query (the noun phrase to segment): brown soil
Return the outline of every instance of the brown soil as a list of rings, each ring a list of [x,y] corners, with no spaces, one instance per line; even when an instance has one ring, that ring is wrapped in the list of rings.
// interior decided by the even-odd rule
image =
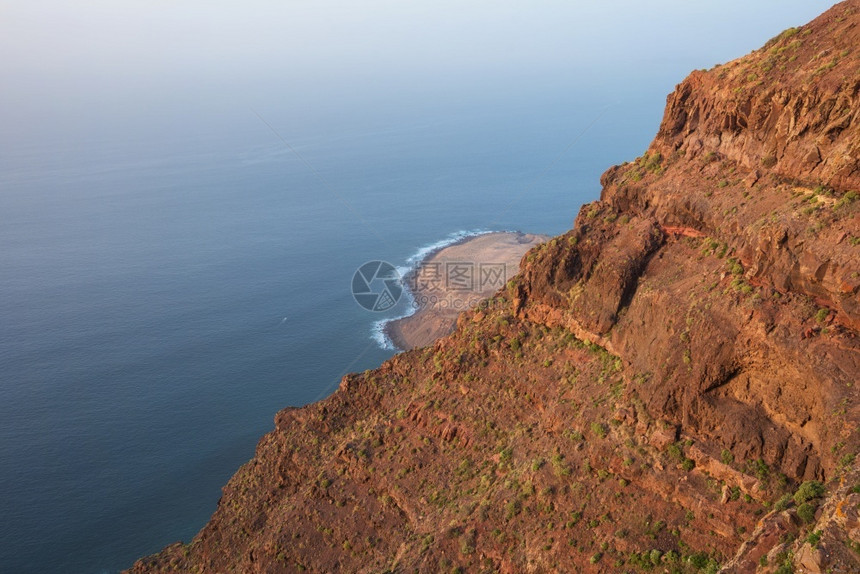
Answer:
[[[716,572],[719,564],[727,572],[860,572],[860,469],[855,457],[860,451],[860,196],[860,0],[840,3],[807,26],[787,31],[743,59],[689,76],[669,97],[661,129],[645,156],[605,172],[600,201],[583,206],[571,231],[531,250],[522,260],[521,274],[493,297],[489,308],[461,314],[455,332],[427,348],[404,352],[373,371],[345,376],[338,391],[322,402],[278,413],[274,430],[261,439],[255,456],[228,483],[211,522],[187,545],[178,543],[136,563],[132,572]]]

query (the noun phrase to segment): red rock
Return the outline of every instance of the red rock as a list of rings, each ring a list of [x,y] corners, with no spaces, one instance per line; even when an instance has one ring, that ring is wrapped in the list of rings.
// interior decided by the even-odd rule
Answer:
[[[438,571],[441,567],[477,571],[611,571],[608,556],[596,565],[579,548],[600,540],[623,552],[680,549],[669,529],[678,529],[686,551],[725,555],[727,572],[753,572],[762,558],[791,550],[797,570],[831,567],[860,572],[860,558],[845,542],[860,531],[850,488],[860,480],[848,455],[860,452],[860,357],[858,281],[852,282],[860,250],[843,237],[860,237],[860,202],[843,201],[846,191],[859,189],[860,0],[839,4],[807,26],[787,32],[750,55],[707,72],[694,72],[669,96],[663,121],[646,157],[603,173],[601,199],[581,209],[573,230],[525,258],[508,309],[488,309],[459,322],[456,332],[429,347],[404,353],[375,370],[345,377],[338,391],[322,402],[278,413],[275,430],[261,439],[254,457],[226,485],[213,518],[188,546],[174,545],[133,565],[132,572],[233,572]],[[806,479],[828,483],[813,525],[822,531],[821,551],[810,549],[792,510],[755,519],[760,503],[718,494],[719,481],[759,499],[779,499],[783,474],[787,491]],[[826,337],[809,319],[821,306],[833,310]],[[678,449],[695,464],[686,472],[666,448],[684,434]],[[815,189],[831,185],[833,196]]]

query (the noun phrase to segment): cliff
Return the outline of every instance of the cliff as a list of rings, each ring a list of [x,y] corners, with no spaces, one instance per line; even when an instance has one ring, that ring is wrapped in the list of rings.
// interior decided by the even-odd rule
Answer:
[[[583,206],[571,231],[526,253],[518,276],[484,308],[460,315],[456,332],[428,347],[397,355],[376,370],[345,376],[338,391],[322,402],[278,413],[273,431],[261,439],[255,456],[228,482],[212,520],[188,545],[176,544],[135,564],[131,572],[454,572],[793,572],[860,572],[860,469],[854,459],[860,447],[860,338],[860,163],[858,123],[860,80],[860,0],[848,0],[802,28],[790,29],[742,59],[691,75],[670,94],[659,134],[642,158],[606,171],[600,201]]]

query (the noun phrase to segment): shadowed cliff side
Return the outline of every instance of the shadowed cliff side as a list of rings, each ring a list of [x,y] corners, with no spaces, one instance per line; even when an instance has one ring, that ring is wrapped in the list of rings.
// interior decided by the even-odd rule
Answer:
[[[189,545],[177,544],[134,564],[132,572],[383,572],[485,571],[490,572],[718,572],[860,571],[860,472],[857,468],[860,358],[860,196],[858,112],[860,0],[841,3],[805,27],[789,30],[744,58],[689,77],[669,97],[661,129],[645,156],[604,173],[601,200],[582,207],[572,231],[528,252],[520,273],[486,310],[461,314],[455,333],[430,347],[400,354],[376,370],[345,377],[337,393],[322,402],[277,414],[275,430],[261,439],[256,454],[229,482],[211,520]]]

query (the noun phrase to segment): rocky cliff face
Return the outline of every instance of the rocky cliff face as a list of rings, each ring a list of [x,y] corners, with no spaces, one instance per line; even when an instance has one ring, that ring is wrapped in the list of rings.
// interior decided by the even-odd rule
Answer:
[[[323,402],[278,413],[275,430],[261,439],[255,457],[232,477],[209,524],[187,545],[177,544],[135,564],[132,572],[457,571],[513,572],[826,572],[860,572],[860,471],[857,467],[860,369],[860,135],[858,125],[860,78],[860,0],[839,4],[809,25],[787,31],[747,57],[689,77],[669,97],[660,131],[645,156],[604,173],[601,200],[583,207],[572,230],[525,255],[521,274],[482,309],[461,315],[456,333],[427,348],[400,354],[375,371],[345,377],[338,392]]]

